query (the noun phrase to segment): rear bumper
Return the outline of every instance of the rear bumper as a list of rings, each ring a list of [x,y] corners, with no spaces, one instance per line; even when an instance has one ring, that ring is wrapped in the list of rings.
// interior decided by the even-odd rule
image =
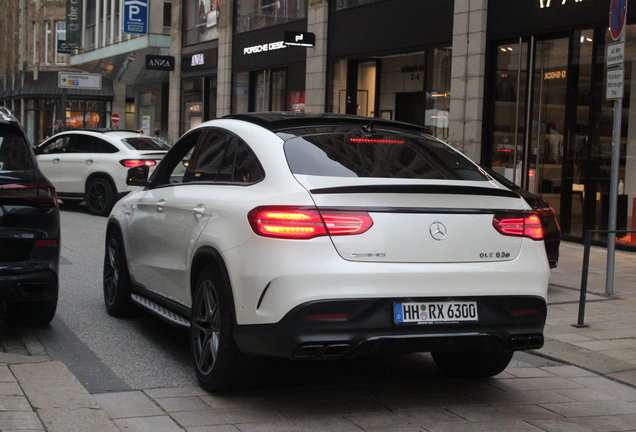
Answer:
[[[52,270],[36,270],[24,268],[19,269],[13,268],[4,268],[0,270],[0,302],[19,302],[44,300],[56,298],[58,293],[58,276],[56,272]]]
[[[291,358],[337,358],[355,355],[378,354],[404,354],[414,352],[447,351],[459,351],[483,349],[498,350],[520,350],[540,348],[543,344],[543,332],[547,310],[545,300],[539,297],[525,296],[490,296],[482,297],[371,299],[308,302],[293,309],[280,322],[273,324],[236,326],[234,338],[241,351],[247,354]],[[450,300],[477,301],[479,322],[432,324],[395,324],[393,318],[393,302],[418,301],[445,301]],[[318,315],[347,316],[346,318],[310,319],[305,317]]]

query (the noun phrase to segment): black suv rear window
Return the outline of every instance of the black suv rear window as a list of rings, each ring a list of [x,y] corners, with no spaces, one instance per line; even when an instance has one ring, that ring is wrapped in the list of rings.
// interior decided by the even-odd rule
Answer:
[[[17,171],[32,170],[34,167],[27,143],[19,129],[11,127],[4,127],[0,126],[0,171]]]
[[[300,136],[287,140],[284,147],[289,166],[294,174],[322,176],[385,178],[433,179],[472,180],[488,181],[488,177],[483,174],[478,167],[460,153],[442,142],[424,135],[381,133],[369,134],[326,133]]]
[[[131,149],[136,150],[157,150],[166,151],[170,149],[168,145],[158,140],[150,138],[126,138],[121,140]]]

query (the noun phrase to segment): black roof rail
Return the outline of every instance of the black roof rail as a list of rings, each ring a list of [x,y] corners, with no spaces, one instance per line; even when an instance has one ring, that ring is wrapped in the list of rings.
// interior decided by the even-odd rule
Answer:
[[[422,132],[427,132],[427,129],[421,126],[373,117],[367,117],[339,114],[332,114],[328,113],[320,114],[316,114],[292,112],[254,112],[256,113],[235,114],[225,115],[222,119],[234,119],[241,120],[253,123],[263,127],[273,132],[286,129],[313,126],[311,127],[341,125],[349,125],[354,126],[358,125],[361,127],[368,126],[372,120],[373,127],[386,127],[395,129]]]

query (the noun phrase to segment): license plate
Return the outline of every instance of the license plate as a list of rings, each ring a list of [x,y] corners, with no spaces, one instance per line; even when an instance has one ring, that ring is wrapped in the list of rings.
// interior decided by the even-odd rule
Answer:
[[[477,302],[452,302],[424,302],[394,303],[394,317],[395,323],[437,323],[467,321],[478,321]]]

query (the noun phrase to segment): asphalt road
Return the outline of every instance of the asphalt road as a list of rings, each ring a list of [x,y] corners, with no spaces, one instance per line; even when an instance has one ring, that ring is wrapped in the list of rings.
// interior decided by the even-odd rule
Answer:
[[[132,319],[113,318],[107,314],[103,303],[102,272],[106,218],[89,215],[84,205],[72,206],[61,204],[62,240],[60,275],[60,294],[57,314],[50,326],[33,330],[49,355],[55,359],[63,361],[90,393],[104,393],[118,391],[180,387],[197,385],[197,380],[191,363],[187,331],[180,330],[148,314]],[[346,382],[359,383],[402,382],[406,385],[415,378],[437,377],[440,373],[428,355],[417,354],[399,358],[361,358],[352,360],[321,362],[297,362],[272,359],[256,359],[248,372],[255,388],[269,389],[317,386]],[[533,367],[558,364],[552,361],[518,352],[510,365],[517,367]]]

